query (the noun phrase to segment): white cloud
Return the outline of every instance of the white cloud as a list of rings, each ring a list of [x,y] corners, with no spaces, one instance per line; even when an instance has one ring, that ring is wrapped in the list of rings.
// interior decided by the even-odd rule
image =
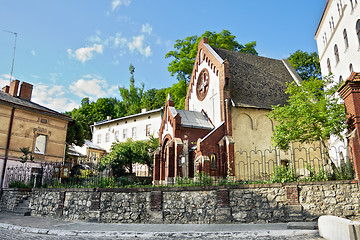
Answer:
[[[132,37],[132,41],[129,42],[128,45],[130,51],[132,52],[137,51],[141,54],[146,57],[149,57],[152,53],[150,46],[144,46],[144,35],[138,35],[140,36],[136,36]]]
[[[144,24],[142,26],[142,32],[145,33],[149,34],[150,35],[152,31],[152,26],[148,23]]]
[[[94,57],[94,53],[98,53],[99,54],[103,53],[103,46],[100,44],[94,44],[93,46],[89,47],[80,48],[74,51],[71,49],[67,49],[67,51],[69,58],[74,58],[84,63]]]
[[[10,84],[10,75],[8,74],[2,74],[0,77],[0,90],[5,86]],[[14,79],[13,77],[12,80]]]
[[[111,5],[111,10],[114,11],[122,6],[129,6],[131,2],[131,0],[112,0]]]
[[[74,100],[67,98],[63,96],[65,93],[63,89],[63,86],[59,85],[55,85],[49,86],[45,84],[40,83],[35,85],[34,86],[32,97],[32,101],[37,103],[41,105],[60,112],[70,111],[74,108],[78,107],[78,105]]]
[[[96,75],[92,75],[88,74],[90,75],[83,76],[83,78],[79,79],[75,82],[72,83],[69,88],[76,95],[82,98],[87,97],[91,98],[90,99],[90,100],[94,100],[101,97],[109,97],[110,95],[114,95],[115,89],[117,89],[117,86],[109,86],[107,82],[101,77]]]
[[[34,56],[36,56],[36,51],[35,50],[31,50],[31,54]]]

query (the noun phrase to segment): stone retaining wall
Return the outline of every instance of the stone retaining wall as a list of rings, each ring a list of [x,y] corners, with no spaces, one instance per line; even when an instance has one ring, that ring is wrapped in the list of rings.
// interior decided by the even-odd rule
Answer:
[[[329,214],[352,219],[360,218],[359,200],[360,195],[358,184],[350,181],[335,181],[330,182],[295,183],[287,184],[264,184],[212,187],[191,187],[167,188],[163,187],[130,189],[33,189],[30,202],[31,214],[37,216],[54,216],[72,220],[94,221],[108,223],[233,223],[256,223],[302,221],[315,221],[320,215]],[[9,189],[4,191],[4,193],[0,203],[2,207],[12,204],[17,191]]]

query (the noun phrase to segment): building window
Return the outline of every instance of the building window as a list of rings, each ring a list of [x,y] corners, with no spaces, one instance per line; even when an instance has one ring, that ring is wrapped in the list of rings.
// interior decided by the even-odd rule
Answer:
[[[146,136],[150,136],[151,134],[151,124],[147,124],[146,127]]]
[[[118,141],[119,141],[119,131],[115,131],[115,140]]]
[[[35,148],[34,152],[36,153],[45,154],[46,143],[47,137],[46,135],[38,135],[36,138],[35,144]]]
[[[352,11],[354,9],[353,0],[350,0],[351,6]]]
[[[346,29],[344,29],[343,34],[345,46],[345,49],[347,49],[349,45],[348,42],[347,32]]]
[[[339,54],[338,47],[336,44],[334,47],[334,53],[336,61],[336,63],[338,63],[340,59],[339,58]]]
[[[105,142],[110,142],[110,133],[106,133],[105,138]]]
[[[127,129],[123,129],[123,139],[126,139],[127,137]]]
[[[98,134],[97,137],[97,144],[100,144],[101,142],[101,134]]]
[[[353,67],[353,65],[351,63],[349,66],[350,74],[354,72]]]
[[[132,138],[135,139],[136,139],[136,127],[133,127],[132,130]]]
[[[331,65],[329,57],[327,60],[327,66],[329,74],[330,75],[332,71],[331,70]]]
[[[339,80],[340,83],[343,82],[343,77],[341,76],[340,75]]]
[[[360,19],[359,19],[356,24],[356,30],[359,43],[360,45]]]

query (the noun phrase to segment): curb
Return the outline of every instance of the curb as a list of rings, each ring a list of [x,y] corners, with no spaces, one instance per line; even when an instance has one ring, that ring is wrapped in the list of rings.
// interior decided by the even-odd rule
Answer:
[[[238,237],[265,237],[269,236],[276,237],[304,236],[304,235],[311,236],[319,236],[318,230],[259,230],[255,231],[215,232],[145,232],[123,231],[92,231],[70,230],[45,229],[12,225],[13,224],[0,223],[0,228],[14,230],[28,233],[49,235],[58,236],[77,236],[82,237],[86,236],[97,237],[114,237],[133,238],[135,237],[141,239],[141,238],[166,237],[196,238],[201,237],[215,237],[219,238]]]

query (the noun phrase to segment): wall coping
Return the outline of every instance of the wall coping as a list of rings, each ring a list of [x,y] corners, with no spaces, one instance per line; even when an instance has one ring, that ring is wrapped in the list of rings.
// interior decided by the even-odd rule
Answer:
[[[358,184],[357,180],[340,180],[336,181],[327,181],[305,182],[277,183],[259,184],[245,184],[235,185],[213,186],[199,186],[177,187],[152,187],[130,188],[35,188],[31,189],[11,188],[5,188],[4,191],[29,191],[66,192],[107,192],[126,193],[149,192],[155,191],[168,192],[195,191],[214,191],[223,189],[234,190],[238,189],[271,188],[279,188],[289,186],[295,186],[318,185],[323,185],[346,184]]]

